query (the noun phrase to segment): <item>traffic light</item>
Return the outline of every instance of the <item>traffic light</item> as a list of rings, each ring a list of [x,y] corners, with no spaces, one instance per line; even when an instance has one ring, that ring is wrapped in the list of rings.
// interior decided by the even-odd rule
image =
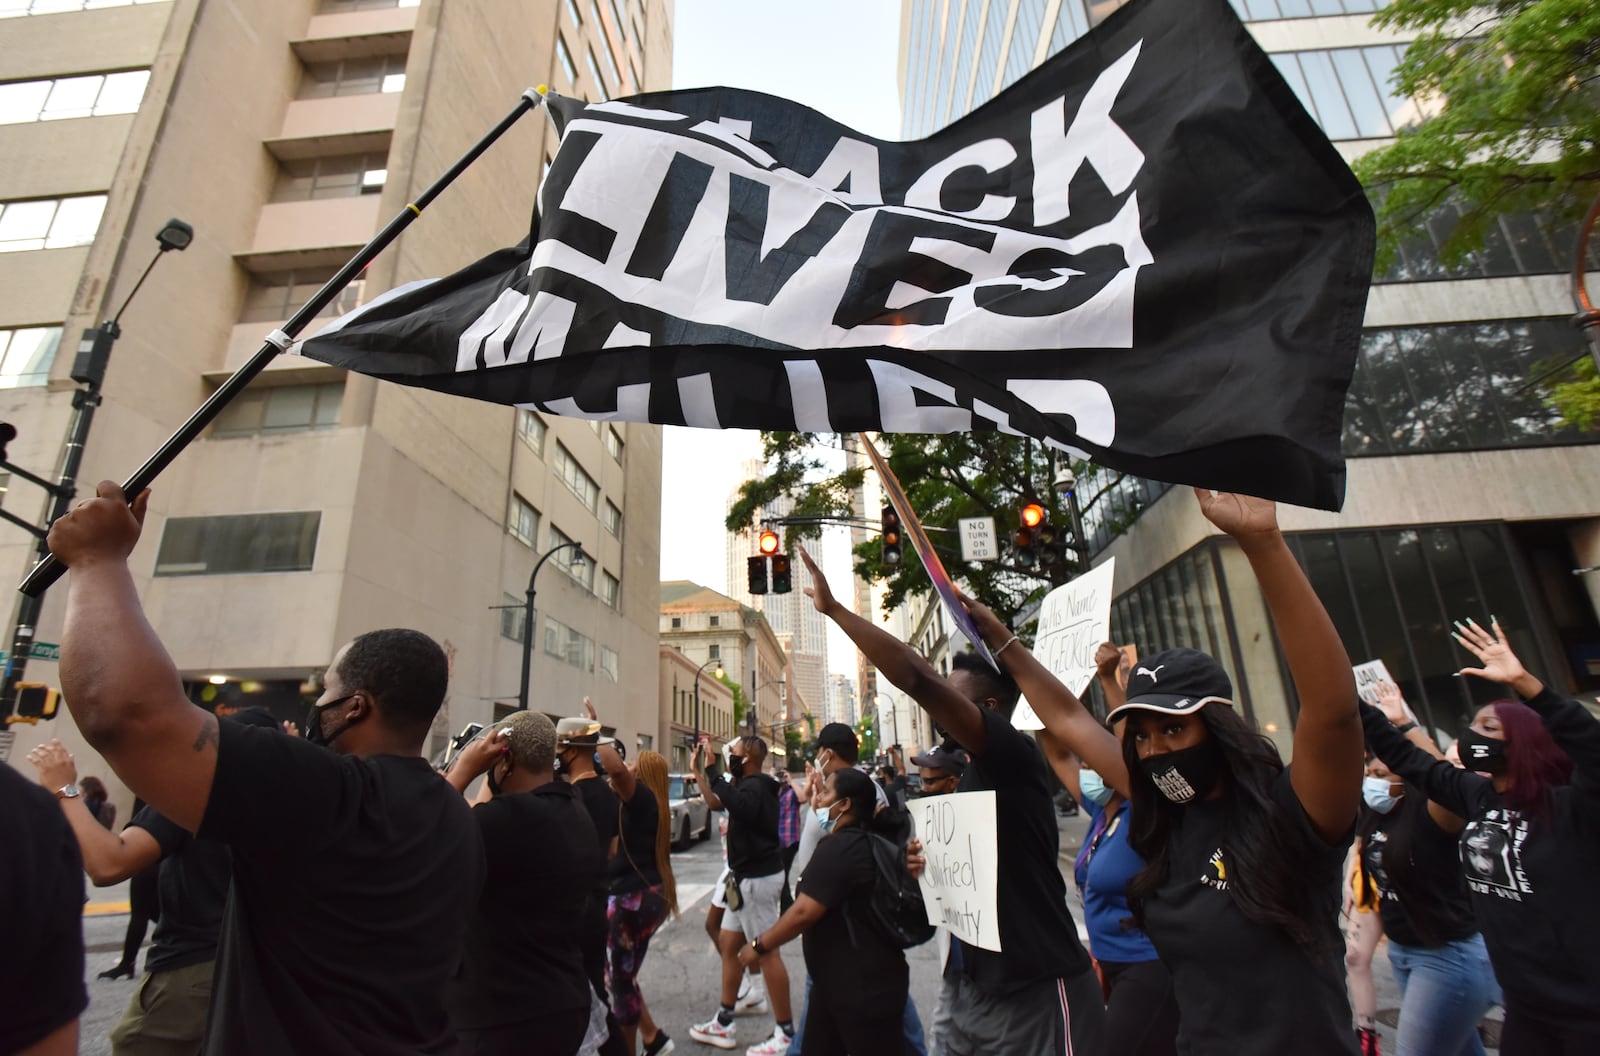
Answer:
[[[1017,560],[1020,564],[1030,567],[1038,562],[1040,555],[1040,536],[1045,514],[1043,507],[1036,503],[1030,503],[1022,507],[1019,513],[1020,528],[1014,536]]]
[[[761,555],[770,556],[778,552],[780,542],[778,534],[770,529],[766,529],[761,532],[758,539],[758,548]]]
[[[898,567],[902,560],[902,530],[899,516],[891,504],[883,507],[881,513],[881,563],[889,567]]]
[[[773,594],[785,594],[792,590],[790,558],[785,554],[772,554],[771,559],[771,589]]]
[[[57,690],[42,683],[17,683],[16,718],[30,723],[55,718],[58,709],[59,697]]]
[[[1036,535],[1036,544],[1041,564],[1048,568],[1056,568],[1065,561],[1064,541],[1060,532],[1053,524],[1044,523],[1039,526]]]
[[[748,591],[752,596],[768,593],[767,557],[760,555],[748,557]]]

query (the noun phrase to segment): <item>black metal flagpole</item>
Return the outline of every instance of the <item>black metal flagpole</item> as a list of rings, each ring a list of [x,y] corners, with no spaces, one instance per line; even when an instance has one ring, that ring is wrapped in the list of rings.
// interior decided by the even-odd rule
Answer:
[[[526,113],[544,103],[543,90],[531,88],[520,97],[517,105],[417,198],[410,203],[344,265],[281,329],[270,333],[256,353],[215,391],[122,486],[130,501],[149,486],[247,385],[302,332],[377,255],[387,248],[434,199]],[[35,566],[17,589],[29,597],[38,597],[63,575],[66,567],[51,553]]]

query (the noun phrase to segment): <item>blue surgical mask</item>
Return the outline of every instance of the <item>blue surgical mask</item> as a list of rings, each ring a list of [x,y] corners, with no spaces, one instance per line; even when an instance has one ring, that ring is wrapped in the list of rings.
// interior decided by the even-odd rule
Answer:
[[[1114,790],[1105,785],[1104,781],[1096,771],[1086,768],[1081,768],[1079,774],[1080,791],[1086,800],[1102,807],[1108,802],[1113,794]]]
[[[1367,805],[1376,812],[1386,814],[1393,810],[1401,797],[1391,794],[1391,781],[1386,778],[1374,776],[1365,776],[1363,780],[1362,792],[1363,798]]]
[[[832,805],[828,807],[812,807],[813,812],[824,834],[831,833],[837,820],[830,813]]]

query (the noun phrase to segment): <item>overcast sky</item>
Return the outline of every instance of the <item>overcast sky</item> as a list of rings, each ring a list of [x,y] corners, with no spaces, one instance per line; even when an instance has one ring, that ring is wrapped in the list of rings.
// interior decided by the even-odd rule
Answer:
[[[897,79],[900,4],[887,0],[812,0],[806,4],[755,2],[751,0],[675,0],[673,76],[674,87],[728,86],[755,89],[804,103],[853,128],[878,138],[898,139],[901,119]],[[759,433],[733,430],[716,431],[666,427],[661,522],[661,579],[688,579],[715,589],[726,589],[725,497],[740,482],[739,463],[759,453]],[[848,539],[841,530],[824,540],[824,570],[835,585],[842,586],[849,576]],[[854,650],[830,624],[829,668],[853,675]],[[804,576],[796,561],[796,590]]]

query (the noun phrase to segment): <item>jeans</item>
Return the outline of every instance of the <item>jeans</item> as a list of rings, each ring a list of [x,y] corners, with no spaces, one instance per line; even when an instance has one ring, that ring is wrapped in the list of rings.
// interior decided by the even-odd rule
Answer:
[[[1500,1000],[1500,993],[1481,934],[1434,949],[1410,947],[1390,942],[1389,956],[1402,997],[1397,1040],[1398,1056],[1484,1056],[1485,1050],[1476,1028],[1488,1008]]]
[[[903,1027],[907,1050],[914,1056],[928,1056],[922,1025],[912,998],[908,993],[903,1016]],[[812,980],[808,972],[806,979],[805,998],[800,1015],[795,1019],[795,1032],[786,1056],[801,1056],[807,1012],[811,1002]]]

